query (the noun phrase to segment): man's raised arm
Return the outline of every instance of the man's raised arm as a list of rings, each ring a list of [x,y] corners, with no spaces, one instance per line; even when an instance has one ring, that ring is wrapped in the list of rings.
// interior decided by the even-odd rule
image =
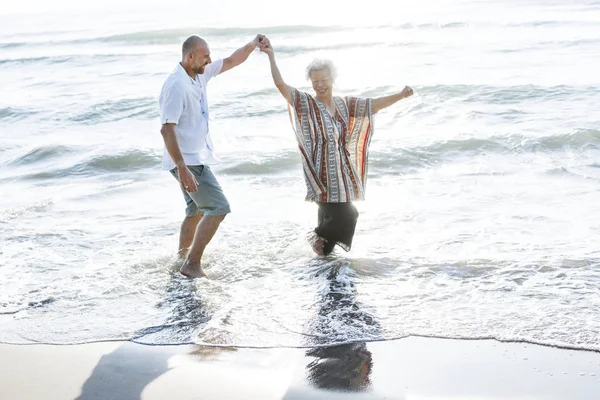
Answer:
[[[237,66],[246,61],[249,56],[259,44],[266,36],[259,34],[251,41],[244,46],[238,49],[228,57],[223,60],[223,65],[220,73],[225,72]]]

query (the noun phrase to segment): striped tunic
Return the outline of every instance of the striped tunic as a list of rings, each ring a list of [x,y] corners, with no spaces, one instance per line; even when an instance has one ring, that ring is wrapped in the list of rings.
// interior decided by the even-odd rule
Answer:
[[[333,97],[337,112],[335,118],[331,116],[324,104],[310,94],[293,89],[293,105],[289,106],[290,117],[296,136],[302,160],[307,190],[306,201],[341,203],[364,199],[368,165],[368,150],[373,130],[372,107],[372,99],[349,97]]]

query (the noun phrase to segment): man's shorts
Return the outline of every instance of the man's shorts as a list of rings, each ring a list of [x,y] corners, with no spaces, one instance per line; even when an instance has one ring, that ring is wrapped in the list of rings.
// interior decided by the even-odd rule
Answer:
[[[224,194],[216,178],[208,166],[200,165],[187,167],[192,173],[198,183],[198,188],[197,192],[188,192],[180,185],[186,204],[186,216],[190,217],[203,214],[211,216],[224,215],[231,212],[229,203]],[[179,181],[177,167],[169,171]]]

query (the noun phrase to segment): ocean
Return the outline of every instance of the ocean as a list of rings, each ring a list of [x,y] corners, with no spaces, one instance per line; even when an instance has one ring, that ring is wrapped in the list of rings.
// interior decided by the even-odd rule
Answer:
[[[600,351],[600,113],[600,1],[489,0],[469,1],[422,0],[354,2],[257,3],[227,0],[210,5],[175,0],[167,5],[109,2],[105,9],[76,8],[65,1],[39,9],[3,11],[0,22],[0,342],[65,344],[125,340],[149,344],[193,343],[245,347],[306,347],[417,336],[465,339],[487,338]],[[388,95],[410,84],[416,95],[378,113],[371,148],[366,201],[357,203],[360,215],[352,251],[322,258],[313,255],[304,237],[316,224],[316,205],[304,202],[305,188],[299,156],[284,100],[272,83],[267,57],[256,50],[244,64],[215,78],[209,85],[212,136],[222,163],[213,168],[233,208],[205,253],[204,265],[211,279],[186,280],[177,275],[176,247],[185,205],[175,180],[161,168],[162,143],[157,99],[163,82],[179,61],[182,40],[197,33],[210,43],[213,59],[226,57],[260,33],[267,34],[274,46],[282,74],[290,85],[311,92],[303,71],[313,58],[330,58],[339,70],[334,94],[373,97]]]

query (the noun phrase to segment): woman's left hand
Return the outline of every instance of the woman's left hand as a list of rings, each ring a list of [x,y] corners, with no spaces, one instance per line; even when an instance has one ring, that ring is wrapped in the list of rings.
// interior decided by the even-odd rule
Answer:
[[[406,98],[412,96],[414,93],[413,89],[411,87],[407,86],[405,86],[401,93],[403,96],[403,98]]]

